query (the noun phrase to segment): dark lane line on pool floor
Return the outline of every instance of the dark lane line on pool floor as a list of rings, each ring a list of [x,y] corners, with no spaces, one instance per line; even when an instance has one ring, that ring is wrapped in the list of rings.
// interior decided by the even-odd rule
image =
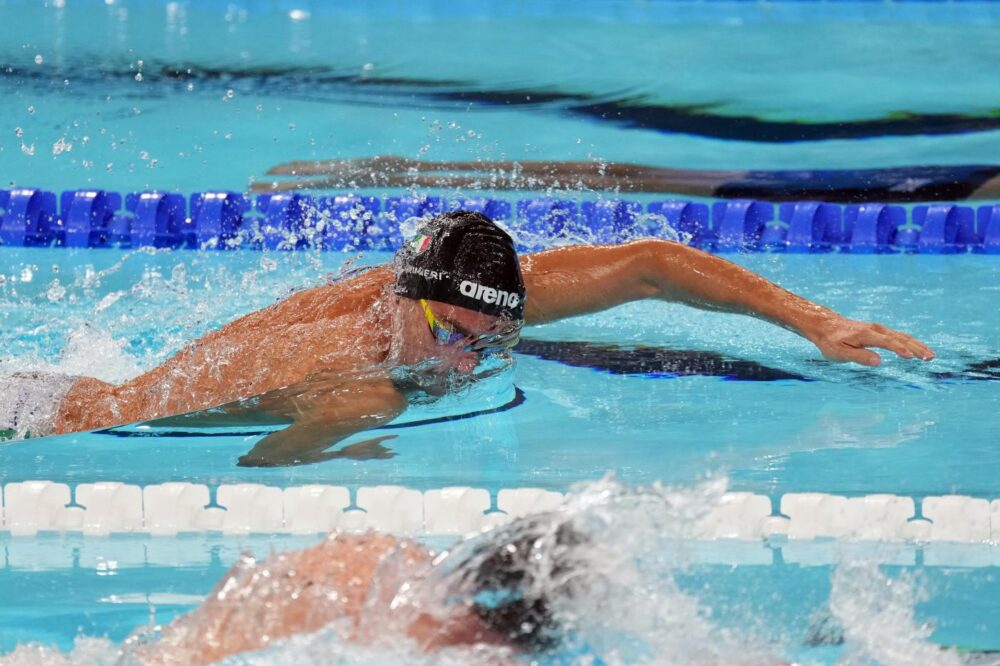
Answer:
[[[510,107],[580,116],[626,128],[699,136],[723,140],[776,143],[873,138],[895,136],[962,134],[1000,129],[1000,109],[963,113],[923,113],[898,109],[875,118],[830,121],[776,120],[720,112],[740,100],[721,100],[711,103],[657,103],[643,96],[587,93],[527,88],[489,89],[483,82],[360,75],[356,71],[319,66],[212,67],[190,63],[145,62],[141,69],[94,66],[93,60],[67,64],[26,67],[7,63],[0,64],[0,80],[9,79],[22,89],[28,83],[67,95],[93,94],[107,88],[108,81],[128,82],[134,86],[121,93],[131,98],[137,94],[134,84],[137,74],[141,74],[142,96],[155,97],[187,91],[190,83],[216,84],[243,94],[269,95],[321,102],[351,103],[361,105],[392,105],[399,108],[456,107],[464,109]]]
[[[246,430],[219,432],[214,432],[196,429],[186,430],[126,430],[121,426],[94,431],[94,434],[102,434],[128,438],[137,437],[211,437],[252,436],[268,434],[281,429],[281,427],[263,430]],[[504,412],[519,406],[526,401],[526,397],[522,389],[514,385],[514,397],[509,401],[497,407],[457,414],[397,423],[390,423],[369,430],[389,430],[437,424],[469,419],[482,416]]]
[[[516,353],[575,367],[587,368],[615,375],[635,375],[650,378],[672,378],[696,376],[718,377],[733,381],[772,381],[781,380],[814,381],[802,375],[762,365],[754,361],[729,358],[714,352],[687,350],[676,350],[660,347],[644,346],[628,347],[579,341],[550,341],[523,337],[516,348]]]

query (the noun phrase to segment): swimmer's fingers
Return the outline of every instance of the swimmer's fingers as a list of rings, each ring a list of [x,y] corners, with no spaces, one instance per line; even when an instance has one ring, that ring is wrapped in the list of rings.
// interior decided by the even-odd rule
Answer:
[[[880,324],[860,322],[847,319],[841,319],[830,326],[817,345],[827,359],[840,362],[853,362],[874,368],[880,364],[881,356],[869,348],[886,349],[903,358],[919,358],[926,361],[934,359],[934,352],[914,337],[888,328]]]
[[[908,334],[897,331],[886,329],[891,335],[895,336],[899,344],[906,348],[914,357],[924,361],[929,361],[934,359],[936,355],[934,351],[928,346],[916,338]]]
[[[870,324],[867,340],[864,345],[882,348],[893,352],[903,358],[909,359],[916,358],[926,361],[932,360],[935,355],[931,349],[911,335],[891,329],[880,324]]]
[[[319,455],[321,460],[327,460],[335,458],[344,458],[354,460],[390,459],[396,456],[395,452],[388,448],[381,445],[383,441],[396,438],[396,435],[385,435],[353,444],[336,451],[327,452]]]

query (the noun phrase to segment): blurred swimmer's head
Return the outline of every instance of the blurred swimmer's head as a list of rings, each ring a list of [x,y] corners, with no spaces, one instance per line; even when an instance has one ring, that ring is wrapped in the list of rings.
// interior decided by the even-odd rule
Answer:
[[[557,646],[561,640],[561,630],[555,606],[573,595],[572,585],[583,562],[578,556],[578,548],[586,542],[586,537],[567,522],[553,523],[550,514],[541,514],[529,520],[520,520],[460,546],[443,563],[447,568],[446,577],[457,577],[459,590],[469,598],[470,610],[486,628],[517,648],[530,652],[543,652]]]

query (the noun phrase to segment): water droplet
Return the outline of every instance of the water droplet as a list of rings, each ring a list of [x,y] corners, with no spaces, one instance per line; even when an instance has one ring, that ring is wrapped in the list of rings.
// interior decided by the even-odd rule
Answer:
[[[42,64],[44,60],[42,55],[40,54],[36,54],[34,58],[34,60],[35,64],[40,65]]]
[[[234,96],[234,92],[231,88],[226,91],[226,98],[232,99]]]
[[[30,143],[30,145],[22,143],[21,146],[21,152],[29,156],[34,156],[35,152],[35,145]]]
[[[35,112],[35,108],[33,105],[29,105],[27,108],[27,113],[33,115]]]
[[[140,151],[140,158],[145,161],[149,159],[149,153],[146,151]]]
[[[52,153],[54,157],[61,154],[64,152],[70,152],[72,149],[72,144],[67,142],[66,142],[64,138],[59,138],[52,146]]]
[[[66,288],[60,284],[60,282],[57,277],[50,283],[46,294],[49,301],[54,303],[62,300],[66,293]]]
[[[143,77],[141,72],[137,72],[134,78],[138,82],[139,82],[143,81]]]
[[[111,171],[113,170],[113,164],[112,162],[108,162],[106,166],[106,170],[110,172]]]
[[[262,104],[257,104],[255,108],[255,109],[258,113],[261,112],[262,112],[263,106],[262,108]]]
[[[23,129],[20,127],[15,127],[14,132],[16,137],[23,137],[24,133]]]

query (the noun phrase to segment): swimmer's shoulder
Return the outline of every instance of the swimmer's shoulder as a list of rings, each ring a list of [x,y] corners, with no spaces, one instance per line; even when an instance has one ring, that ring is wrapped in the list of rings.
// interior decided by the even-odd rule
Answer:
[[[330,279],[324,284],[301,289],[290,294],[273,306],[283,310],[290,310],[298,314],[298,319],[307,319],[309,311],[316,311],[317,316],[322,313],[326,318],[355,312],[370,305],[385,292],[394,280],[394,272],[389,265],[380,265]]]

